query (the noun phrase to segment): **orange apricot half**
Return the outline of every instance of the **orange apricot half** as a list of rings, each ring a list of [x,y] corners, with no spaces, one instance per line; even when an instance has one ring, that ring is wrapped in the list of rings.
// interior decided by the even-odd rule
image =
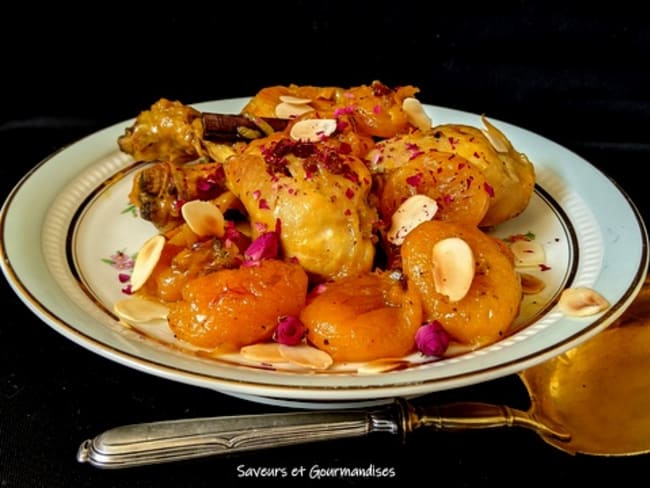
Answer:
[[[519,310],[522,297],[522,288],[512,257],[496,239],[474,226],[435,220],[421,224],[408,234],[401,248],[403,271],[413,287],[419,291],[423,304],[425,320],[437,320],[456,341],[475,347],[482,346],[495,342],[506,335]],[[434,252],[437,243],[452,238],[459,238],[466,242],[471,250],[474,261],[473,277],[468,290],[460,299],[450,298],[439,285],[441,269],[451,277],[455,263],[441,263],[436,261],[442,259],[442,254]]]
[[[304,270],[297,264],[270,259],[260,261],[259,265],[217,271],[190,281],[183,287],[181,300],[171,304],[168,319],[169,326],[178,338],[200,347],[236,350],[243,346],[271,339],[281,316],[292,315],[297,316],[305,304],[308,284],[308,278]]]
[[[401,203],[416,194],[425,194],[437,202],[438,208],[435,219],[477,225],[482,221],[489,207],[490,196],[485,190],[485,179],[481,171],[462,157],[449,153],[429,151],[418,156],[399,167],[387,173],[380,193],[379,202],[380,214],[388,222]]]
[[[308,330],[307,339],[316,347],[328,353],[335,361],[342,362],[368,361],[388,357],[399,357],[413,352],[416,348],[415,333],[421,324],[422,310],[417,290],[406,288],[402,280],[387,272],[376,271],[342,279],[324,285],[324,290],[309,301],[300,314],[300,318]]]

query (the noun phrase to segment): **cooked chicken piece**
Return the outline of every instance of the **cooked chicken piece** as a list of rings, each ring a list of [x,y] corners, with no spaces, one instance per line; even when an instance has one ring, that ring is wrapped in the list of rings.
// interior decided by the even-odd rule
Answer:
[[[281,228],[281,244],[284,257],[296,259],[315,281],[340,278],[357,274],[372,269],[375,252],[373,226],[377,219],[376,210],[367,203],[372,180],[367,168],[362,160],[323,142],[296,141],[285,135],[278,133],[249,146],[245,153],[232,156],[224,165],[227,187],[240,199],[248,214],[254,235],[275,229],[278,220]]]
[[[430,151],[437,151],[457,154],[482,171],[486,181],[484,189],[491,195],[487,212],[479,225],[483,227],[493,226],[517,216],[526,208],[534,191],[535,179],[535,169],[524,153],[517,152],[505,135],[484,118],[485,131],[472,126],[453,124],[439,125],[426,132],[417,131],[381,141],[367,154],[366,159],[372,173],[379,174],[401,167],[420,154]]]
[[[152,105],[150,109],[139,113],[133,125],[125,129],[125,133],[118,138],[118,145],[122,151],[133,156],[137,160],[153,161],[158,159],[186,161],[194,159],[204,154],[201,144],[202,132],[201,113],[194,109],[177,101],[172,101],[162,98]]]
[[[182,222],[181,209],[183,203],[196,199],[203,200],[213,200],[226,191],[223,167],[221,163],[195,163],[179,164],[167,161],[159,161],[151,164],[138,171],[135,176],[129,197],[131,203],[137,207],[142,218],[151,222],[161,231],[169,230]]]

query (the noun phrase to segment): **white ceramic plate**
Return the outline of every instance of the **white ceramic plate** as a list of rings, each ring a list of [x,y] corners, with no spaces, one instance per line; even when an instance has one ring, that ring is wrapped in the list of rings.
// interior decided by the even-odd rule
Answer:
[[[619,187],[586,161],[556,143],[505,122],[492,120],[509,138],[518,150],[527,154],[537,169],[537,189],[529,207],[522,215],[495,230],[499,236],[533,232],[545,248],[548,268],[533,270],[548,284],[542,294],[526,298],[514,332],[496,344],[435,362],[421,363],[415,357],[412,365],[402,370],[362,375],[344,367],[321,373],[257,367],[230,360],[205,358],[162,344],[121,325],[111,311],[114,301],[124,298],[118,278],[119,271],[104,262],[118,251],[133,255],[147,238],[156,233],[155,228],[126,209],[134,162],[118,150],[116,140],[133,121],[126,121],[97,132],[56,153],[38,165],[18,183],[4,203],[1,216],[2,271],[17,294],[40,319],[72,341],[108,359],[157,376],[264,403],[311,408],[370,405],[398,396],[411,397],[436,391],[470,385],[517,372],[564,352],[598,333],[619,317],[640,290],[648,265],[648,237],[638,211]],[[600,315],[586,318],[567,318],[554,308],[560,291],[569,286],[587,286],[599,291],[612,306]],[[424,106],[435,123],[461,123],[482,127],[479,115],[433,106]],[[237,114],[248,100],[242,98],[196,104],[198,110]],[[114,184],[106,184],[117,175],[122,177]]]

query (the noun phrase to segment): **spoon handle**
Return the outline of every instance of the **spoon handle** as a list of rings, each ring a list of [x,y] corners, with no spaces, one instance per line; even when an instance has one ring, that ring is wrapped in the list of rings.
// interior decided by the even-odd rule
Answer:
[[[530,429],[543,436],[567,442],[571,436],[560,427],[552,426],[539,421],[528,412],[509,407],[505,405],[498,405],[476,402],[459,402],[446,404],[421,407],[412,407],[409,424],[411,430],[419,428],[431,428],[435,430],[454,431],[473,429],[483,429],[509,427],[521,427]]]

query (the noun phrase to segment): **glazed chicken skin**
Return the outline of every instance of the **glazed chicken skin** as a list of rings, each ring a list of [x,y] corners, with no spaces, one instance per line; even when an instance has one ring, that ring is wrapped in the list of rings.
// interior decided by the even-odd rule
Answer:
[[[440,125],[432,128],[428,131],[417,131],[378,142],[366,157],[372,173],[377,174],[387,173],[407,164],[418,155],[432,150],[455,154],[463,158],[482,172],[485,180],[485,189],[490,195],[489,205],[485,215],[478,225],[482,227],[494,226],[517,216],[527,207],[534,190],[535,180],[535,172],[534,167],[524,154],[517,151],[503,133],[483,118],[486,130],[467,125],[451,124]]]
[[[275,228],[279,220],[281,228],[281,246],[285,259],[296,260],[308,273],[312,281],[333,280],[371,270],[375,254],[375,240],[372,227],[377,220],[376,210],[368,204],[368,196],[371,186],[371,177],[365,164],[360,158],[345,152],[345,144],[338,151],[324,142],[295,141],[285,134],[279,133],[258,141],[243,153],[231,157],[224,165],[227,186],[241,202],[248,215],[254,237],[258,234]]]

